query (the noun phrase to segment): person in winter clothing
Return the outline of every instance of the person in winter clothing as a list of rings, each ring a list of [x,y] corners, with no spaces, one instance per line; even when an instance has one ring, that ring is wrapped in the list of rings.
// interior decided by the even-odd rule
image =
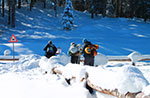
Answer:
[[[83,43],[84,43],[83,52],[82,51],[84,58],[84,65],[87,65],[94,66],[94,59],[97,54],[96,50],[96,46],[94,45],[90,42],[85,39],[84,38]]]
[[[72,42],[68,52],[68,55],[71,56],[71,63],[78,64],[80,64],[80,52],[78,46],[73,42]]]
[[[49,41],[47,45],[46,45],[44,49],[45,53],[45,55],[48,59],[49,58],[52,56],[56,55],[57,48],[56,48],[54,44],[52,44],[52,41]]]

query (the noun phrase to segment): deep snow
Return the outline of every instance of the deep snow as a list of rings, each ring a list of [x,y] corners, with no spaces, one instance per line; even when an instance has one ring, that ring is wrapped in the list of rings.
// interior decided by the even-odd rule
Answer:
[[[86,72],[90,73],[89,74],[89,78],[88,79],[94,84],[103,88],[104,89],[108,89],[112,90],[117,88],[120,92],[124,94],[128,92],[129,91],[135,93],[133,92],[143,91],[146,95],[150,95],[149,83],[150,81],[149,77],[145,75],[150,74],[150,70],[149,72],[150,67],[149,66],[145,66],[141,67],[142,66],[133,67],[130,62],[121,63],[115,62],[109,62],[108,64],[104,65],[100,65],[97,67],[83,66],[81,62],[81,65],[68,63],[69,58],[64,54],[62,54],[55,57],[48,59],[44,57],[38,56],[40,55],[35,55],[21,56],[19,61],[18,62],[8,63],[0,63],[0,90],[1,94],[0,96],[4,98],[28,98],[34,98],[32,97],[41,98],[51,98],[49,97],[58,98],[62,97],[65,98],[113,98],[115,97],[105,95],[97,92],[95,92],[92,96],[85,87],[85,81],[81,82],[79,81],[84,77]],[[53,68],[57,66],[64,73],[61,75],[55,75],[51,74],[52,67]],[[69,78],[73,76],[77,77],[71,81],[71,85],[68,85],[66,81],[65,82],[65,78]],[[48,71],[48,74],[44,74],[45,70]],[[60,60],[65,57],[66,59]],[[144,65],[144,62],[141,64]]]

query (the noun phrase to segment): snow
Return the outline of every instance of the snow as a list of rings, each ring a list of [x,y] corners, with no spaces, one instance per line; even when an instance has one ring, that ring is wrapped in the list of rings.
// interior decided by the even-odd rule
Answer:
[[[127,94],[125,93],[130,92],[135,93],[140,91],[144,88],[142,87],[146,87],[149,83],[144,77],[142,73],[139,69],[135,67],[129,66],[123,65],[125,66],[116,69],[112,69],[110,70],[99,67],[100,68],[94,68],[88,69],[89,76],[89,80],[94,84],[97,86],[102,88],[103,89],[108,89],[113,90],[118,89],[119,92],[123,94]],[[111,80],[111,84],[110,82]]]
[[[105,89],[109,89],[113,90],[117,88],[121,93],[143,91],[145,95],[150,95],[150,85],[149,87],[150,79],[150,62],[136,62],[141,58],[150,58],[150,44],[149,46],[150,39],[149,28],[150,24],[144,22],[140,19],[112,18],[107,17],[103,18],[99,15],[99,16],[93,19],[90,18],[90,14],[86,12],[82,13],[83,12],[73,11],[74,15],[74,29],[71,31],[64,31],[61,23],[63,14],[63,8],[58,8],[58,13],[57,17],[54,17],[53,9],[46,9],[42,9],[40,4],[35,5],[32,10],[33,11],[29,11],[29,7],[23,7],[20,9],[16,9],[16,28],[12,28],[7,25],[7,9],[6,12],[6,17],[2,18],[0,15],[0,58],[12,59],[13,47],[12,43],[8,43],[12,33],[17,37],[18,43],[14,43],[15,49],[16,58],[19,58],[19,61],[12,62],[0,61],[0,97],[3,98],[116,98],[95,91],[95,92],[92,96],[85,87],[85,79],[82,83],[80,80],[86,77],[87,72],[90,74],[88,78],[94,85],[99,86]],[[81,63],[80,65],[70,63],[70,58],[66,55],[69,48],[71,42],[83,45],[82,40],[84,37],[94,44],[98,44],[100,48],[98,50],[98,54],[95,58],[95,64],[99,67],[93,67],[85,66]],[[52,40],[56,46],[61,48],[61,53],[48,59],[44,57],[44,53],[43,49],[49,40]],[[109,62],[109,58],[114,59],[118,58],[125,59],[129,58],[136,63],[136,67],[131,66],[131,62]],[[56,67],[64,73],[61,75],[52,75],[51,70]],[[77,78],[71,80],[71,85],[68,85],[64,78],[70,79],[74,76]],[[8,49],[12,52],[9,56],[4,56],[4,51]],[[44,74],[44,70],[48,72],[48,74]]]
[[[57,67],[64,66],[68,63],[69,63],[69,57],[65,54],[61,54],[63,55],[53,56],[49,59],[48,59],[44,56],[40,59],[39,64],[40,67],[44,70],[48,72],[51,72],[53,68]]]
[[[6,49],[4,52],[4,56],[7,56],[12,52],[8,49]]]
[[[136,52],[133,52],[127,56],[131,59],[132,62],[136,62],[142,59],[142,55],[140,53]]]
[[[64,54],[65,55],[60,55],[52,57],[53,58],[48,59],[42,56],[36,55],[21,55],[19,61],[11,63],[0,63],[0,91],[2,92],[1,96],[4,98],[10,98],[10,94],[14,98],[34,98],[32,97],[41,98],[45,98],[51,97],[60,98],[60,97],[71,98],[114,98],[114,97],[101,94],[97,92],[93,95],[91,95],[85,87],[85,81],[81,82],[81,79],[86,77],[86,73],[90,74],[89,75],[88,79],[95,85],[103,88],[104,89],[108,89],[113,90],[117,88],[119,92],[124,94],[128,92],[128,91],[133,92],[137,92],[142,90],[147,93],[149,90],[148,88],[144,90],[142,89],[145,88],[150,84],[147,80],[149,77],[145,78],[143,74],[143,73],[147,73],[149,71],[143,70],[148,68],[149,67],[141,69],[141,65],[139,68],[130,65],[130,62],[127,62],[121,66],[116,65],[119,64],[116,62],[112,63],[108,63],[105,65],[101,65],[97,67],[84,66],[81,64],[74,64],[68,63],[68,61],[69,57],[68,57]],[[57,68],[63,72],[63,74],[61,75],[55,75],[51,74],[51,70],[55,67],[59,67]],[[71,80],[71,85],[66,84],[65,78],[70,79],[74,76],[75,77],[77,78]],[[43,70],[49,71],[48,74],[43,74]],[[64,58],[65,58],[66,57],[66,60],[60,60]],[[112,65],[109,67],[105,66],[107,65]]]
[[[10,46],[6,45],[11,37],[11,34],[14,34],[16,37],[20,46],[15,46],[16,54],[18,55],[25,54],[25,55],[33,53],[33,54],[44,55],[44,53],[43,49],[49,40],[52,40],[56,47],[61,47],[62,50],[65,54],[68,51],[70,43],[73,42],[83,44],[81,39],[85,38],[92,42],[93,44],[97,44],[101,47],[97,51],[105,55],[129,55],[131,52],[136,51],[142,54],[150,54],[149,49],[149,40],[150,42],[149,28],[150,24],[148,23],[143,22],[142,20],[138,19],[141,22],[137,22],[137,20],[128,19],[124,18],[109,18],[107,17],[103,18],[99,16],[93,19],[91,19],[89,13],[84,13],[76,11],[72,11],[74,12],[74,25],[76,25],[72,31],[64,31],[61,23],[62,21],[63,12],[63,8],[58,8],[58,13],[57,17],[54,17],[54,14],[53,9],[42,9],[40,4],[38,5],[35,4],[35,6],[32,11],[29,11],[28,7],[22,7],[20,10],[16,9],[16,28],[13,28],[7,27],[7,17],[1,18],[3,17],[0,17],[0,21],[1,23],[0,27],[2,32],[0,36],[1,37],[0,42],[0,55],[3,55],[4,51],[4,50],[9,49],[11,50],[11,56],[12,54],[12,47],[11,43]],[[136,34],[145,36],[147,37],[139,37],[134,35]],[[7,15],[7,10],[6,12],[6,17]],[[28,52],[23,52],[26,51]]]
[[[144,94],[148,96],[149,94],[150,96],[150,85],[148,85],[148,86],[144,88],[142,92],[144,92]]]
[[[49,80],[48,81],[41,79],[35,79],[31,80],[24,78],[21,77],[15,74],[9,73],[11,74],[5,74],[0,76],[0,85],[1,89],[0,90],[1,94],[0,96],[4,98],[37,98],[61,98],[63,96],[65,98],[91,98],[86,96],[90,96],[87,90],[79,85],[70,87],[66,87],[64,86],[56,80],[57,81],[53,82]]]

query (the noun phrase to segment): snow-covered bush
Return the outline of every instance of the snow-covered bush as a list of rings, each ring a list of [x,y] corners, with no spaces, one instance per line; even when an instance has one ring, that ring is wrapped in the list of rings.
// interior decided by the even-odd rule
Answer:
[[[72,2],[69,0],[67,0],[67,2],[66,6],[64,10],[63,21],[62,19],[63,28],[66,30],[71,30],[73,27],[73,11]]]
[[[11,51],[8,49],[7,48],[4,52],[4,56],[7,56],[11,54]]]

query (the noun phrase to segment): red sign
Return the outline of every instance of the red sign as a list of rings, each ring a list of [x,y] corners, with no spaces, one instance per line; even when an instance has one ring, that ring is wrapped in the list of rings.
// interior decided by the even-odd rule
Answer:
[[[10,39],[9,42],[18,42],[18,41],[15,36],[14,34],[13,34]]]

